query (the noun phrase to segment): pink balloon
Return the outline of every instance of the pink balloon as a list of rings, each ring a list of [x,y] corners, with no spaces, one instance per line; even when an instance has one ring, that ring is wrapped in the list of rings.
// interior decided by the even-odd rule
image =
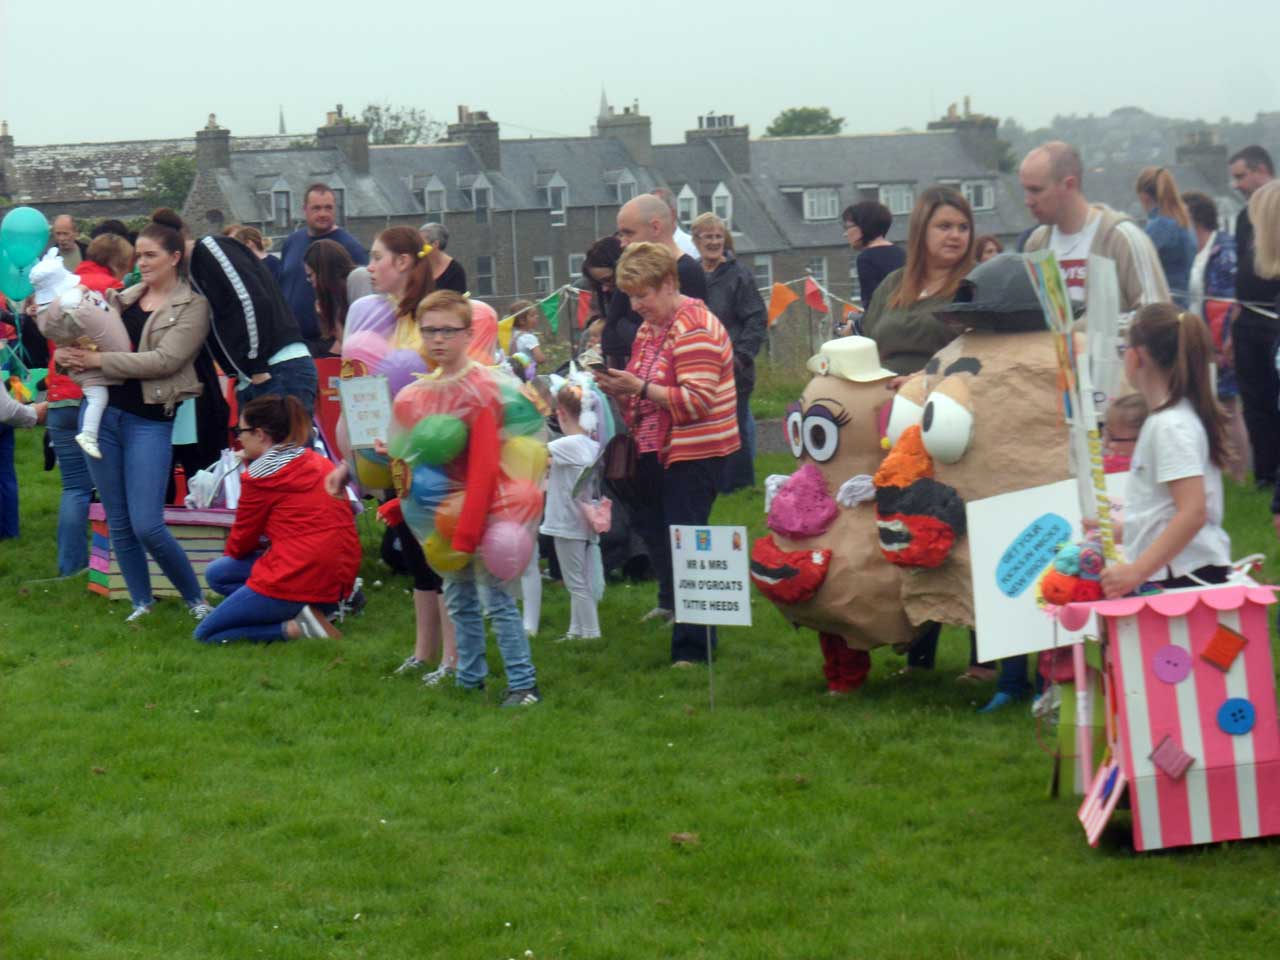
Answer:
[[[387,341],[377,334],[371,331],[364,331],[347,335],[343,342],[343,358],[363,362],[370,371],[374,371],[390,351]]]
[[[490,524],[484,534],[481,544],[481,552],[486,568],[498,579],[504,581],[511,580],[519,576],[527,566],[532,555],[533,540],[527,526],[511,521],[499,520]]]
[[[344,326],[346,336],[364,332],[371,332],[383,339],[389,339],[394,331],[397,323],[393,302],[385,295],[375,294],[360,298],[350,305]]]

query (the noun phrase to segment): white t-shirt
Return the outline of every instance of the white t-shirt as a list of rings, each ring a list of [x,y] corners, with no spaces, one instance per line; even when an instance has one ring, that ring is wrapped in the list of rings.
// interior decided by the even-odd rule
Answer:
[[[573,490],[584,470],[594,466],[599,453],[599,444],[586,435],[576,434],[555,439],[548,444],[551,465],[546,497],[544,520],[539,533],[556,537],[595,542],[596,536],[587,523],[577,502],[573,497]]]
[[[1223,487],[1220,469],[1210,462],[1208,437],[1190,401],[1186,397],[1174,406],[1150,415],[1141,428],[1131,462],[1125,500],[1124,551],[1127,562],[1133,562],[1159,537],[1175,515],[1175,505],[1168,486],[1171,481],[1198,476],[1203,476],[1207,511],[1206,522],[1184,549],[1169,563],[1168,570],[1157,570],[1152,579],[1158,580],[1186,575],[1205,565],[1230,565],[1230,539],[1221,526],[1223,518]]]
[[[684,252],[696,260],[700,259],[700,254],[690,234],[677,225],[674,232],[673,238],[678,247]]]
[[[521,352],[532,357],[532,351],[540,346],[540,342],[536,334],[529,332],[521,332],[514,337],[513,344],[514,348],[512,353]]]
[[[1216,235],[1216,232],[1199,250],[1193,260],[1189,276],[1189,297],[1188,310],[1197,316],[1201,316],[1204,299],[1204,281],[1206,269]]]
[[[1051,229],[1048,248],[1052,251],[1059,264],[1068,288],[1068,293],[1074,303],[1084,304],[1086,295],[1087,261],[1101,218],[1097,211],[1091,211],[1083,228],[1076,234],[1064,234],[1055,224]]]

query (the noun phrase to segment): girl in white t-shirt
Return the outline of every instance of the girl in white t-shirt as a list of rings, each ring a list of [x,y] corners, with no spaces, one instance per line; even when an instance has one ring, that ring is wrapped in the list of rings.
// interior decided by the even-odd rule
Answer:
[[[1101,577],[1104,594],[1111,599],[1129,594],[1148,581],[1167,588],[1225,582],[1230,572],[1230,541],[1223,528],[1223,492],[1221,469],[1227,461],[1226,418],[1214,395],[1209,369],[1214,347],[1207,327],[1197,315],[1181,311],[1170,302],[1142,306],[1130,326],[1124,361],[1126,376],[1145,398],[1151,413],[1141,427],[1132,457],[1125,498],[1124,546],[1125,562],[1106,566]]]
[[[557,392],[556,408],[557,418],[564,436],[549,443],[550,469],[544,520],[539,532],[552,536],[563,581],[571,597],[571,621],[564,640],[599,638],[600,632],[596,600],[592,584],[595,564],[592,559],[592,550],[597,538],[573,493],[583,471],[593,468],[599,453],[599,444],[589,436],[581,421],[594,417],[594,411],[583,412],[584,403],[592,403],[594,399],[587,393],[585,402],[583,387],[570,383]]]
[[[512,326],[513,330],[510,354],[523,353],[534,361],[540,370],[545,365],[545,357],[540,348],[540,342],[536,333],[537,319],[539,311],[536,305],[530,305],[515,316]]]

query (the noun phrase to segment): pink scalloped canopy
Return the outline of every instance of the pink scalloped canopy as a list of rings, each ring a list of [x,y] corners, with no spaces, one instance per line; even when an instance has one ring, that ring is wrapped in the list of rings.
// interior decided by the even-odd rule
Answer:
[[[1063,626],[1070,630],[1081,630],[1087,623],[1091,614],[1112,618],[1135,615],[1147,607],[1168,618],[1186,615],[1199,603],[1218,611],[1235,610],[1250,601],[1264,606],[1276,603],[1275,591],[1280,588],[1275,586],[1245,584],[1175,590],[1145,595],[1082,603],[1072,603],[1059,608],[1056,615]]]

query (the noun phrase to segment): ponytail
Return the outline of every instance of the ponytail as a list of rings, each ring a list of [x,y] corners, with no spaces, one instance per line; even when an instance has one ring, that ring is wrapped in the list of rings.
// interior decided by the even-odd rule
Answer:
[[[1190,227],[1190,218],[1187,207],[1178,190],[1175,179],[1170,171],[1163,167],[1148,166],[1142,170],[1137,178],[1136,191],[1140,194],[1149,197],[1155,202],[1160,214],[1174,220],[1181,227],[1186,228]]]
[[[429,244],[424,243],[418,231],[406,226],[398,226],[385,229],[376,238],[394,256],[406,255],[412,258],[413,264],[407,278],[405,288],[396,311],[397,317],[414,317],[419,303],[435,289],[432,268],[428,258],[431,248]]]
[[[261,429],[276,444],[284,443],[297,446],[305,445],[310,437],[311,423],[301,402],[294,397],[275,394],[268,394],[256,398],[245,405],[240,415],[249,429]]]
[[[1207,325],[1196,315],[1179,309],[1169,302],[1144,305],[1136,314],[1129,331],[1130,347],[1143,347],[1151,359],[1169,378],[1169,397],[1156,411],[1171,408],[1185,397],[1189,400],[1206,432],[1211,462],[1220,468],[1226,467],[1231,454],[1227,440],[1227,418],[1214,393],[1209,370],[1209,358],[1214,355],[1214,345]]]

